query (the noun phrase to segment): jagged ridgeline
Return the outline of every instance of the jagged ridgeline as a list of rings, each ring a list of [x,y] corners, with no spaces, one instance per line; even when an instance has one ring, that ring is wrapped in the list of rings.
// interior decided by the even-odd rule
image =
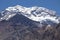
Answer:
[[[17,6],[9,7],[4,10],[5,11],[0,12],[0,40],[60,40],[60,18],[57,14],[56,16],[56,12],[43,7],[36,7],[38,6],[30,7],[25,7],[18,5]]]

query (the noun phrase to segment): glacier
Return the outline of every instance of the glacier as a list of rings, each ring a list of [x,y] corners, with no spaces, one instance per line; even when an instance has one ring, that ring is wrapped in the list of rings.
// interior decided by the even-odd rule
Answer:
[[[20,14],[30,19],[31,20],[36,21],[42,23],[42,21],[46,21],[49,20],[53,22],[58,24],[59,22],[60,24],[60,16],[59,18],[56,14],[56,11],[51,10],[43,7],[33,6],[35,7],[25,7],[18,5],[15,6],[6,8],[4,11],[2,11],[0,15],[2,15],[0,17],[0,21],[4,20],[8,20],[17,14],[19,14],[20,16]]]

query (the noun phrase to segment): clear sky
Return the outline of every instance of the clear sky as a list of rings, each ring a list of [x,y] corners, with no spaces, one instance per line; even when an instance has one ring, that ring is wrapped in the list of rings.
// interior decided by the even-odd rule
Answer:
[[[25,6],[26,7],[39,6],[47,8],[52,10],[56,10],[54,11],[58,12],[56,13],[60,15],[60,0],[0,0],[0,11],[1,11],[10,6],[19,5]]]

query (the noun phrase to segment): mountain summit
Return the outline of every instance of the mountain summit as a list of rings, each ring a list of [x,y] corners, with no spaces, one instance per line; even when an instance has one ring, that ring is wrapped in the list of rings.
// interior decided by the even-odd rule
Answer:
[[[33,21],[39,22],[41,24],[45,22],[47,24],[51,25],[53,23],[58,24],[60,21],[59,22],[60,18],[60,17],[57,16],[55,11],[53,11],[43,7],[36,7],[38,6],[31,7],[25,7],[19,5],[15,6],[6,8],[4,11],[2,11],[0,15],[2,15],[0,17],[0,21],[4,20],[8,20],[18,14],[21,15],[22,15],[28,18]]]

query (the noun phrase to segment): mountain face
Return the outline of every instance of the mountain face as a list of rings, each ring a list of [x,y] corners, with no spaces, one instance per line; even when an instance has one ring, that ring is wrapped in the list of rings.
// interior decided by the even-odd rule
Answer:
[[[27,8],[29,7],[25,7],[18,5],[17,6],[9,7],[4,10],[5,11],[0,12],[0,40],[60,40],[60,30],[59,32],[60,26],[60,18],[57,14],[56,16],[56,12],[43,7],[36,7],[38,6],[31,7]]]

